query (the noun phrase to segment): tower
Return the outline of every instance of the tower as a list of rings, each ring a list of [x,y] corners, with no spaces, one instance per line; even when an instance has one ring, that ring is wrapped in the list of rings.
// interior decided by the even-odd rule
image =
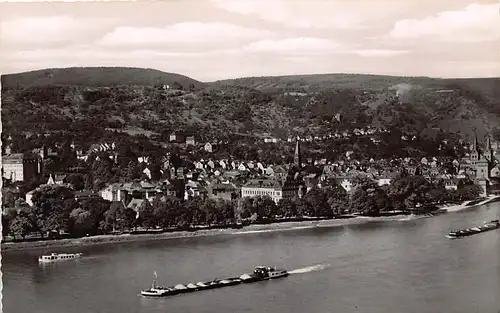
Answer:
[[[484,153],[485,158],[490,162],[490,163],[494,161],[494,152],[492,148],[490,135],[487,135],[486,140],[486,145]]]
[[[9,136],[7,140],[8,144],[6,145],[5,152],[6,155],[10,155],[12,152],[12,138],[9,134]]]
[[[301,158],[300,145],[299,140],[297,137],[296,143],[294,155],[294,165],[299,169],[300,169],[302,164]]]
[[[472,145],[470,157],[473,164],[474,164],[479,160],[480,156],[479,146],[476,132],[474,130],[474,134],[473,143]]]

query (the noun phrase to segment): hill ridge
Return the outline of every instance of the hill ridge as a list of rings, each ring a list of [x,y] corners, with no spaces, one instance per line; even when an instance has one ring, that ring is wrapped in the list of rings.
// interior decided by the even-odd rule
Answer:
[[[17,88],[23,88],[35,85],[41,86],[46,85],[65,85],[88,86],[108,86],[131,85],[152,85],[159,84],[172,85],[177,82],[184,88],[188,89],[192,83],[196,89],[205,87],[205,83],[184,75],[178,73],[166,72],[151,68],[130,67],[116,66],[95,66],[91,67],[77,67],[55,68],[49,68],[17,73],[7,74],[2,74],[2,86],[8,89]]]

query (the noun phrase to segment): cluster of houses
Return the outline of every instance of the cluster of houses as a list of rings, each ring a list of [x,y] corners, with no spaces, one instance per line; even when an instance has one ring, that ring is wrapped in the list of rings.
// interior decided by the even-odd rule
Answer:
[[[121,183],[114,183],[97,192],[81,191],[74,196],[80,199],[87,197],[99,197],[137,210],[144,205],[151,205],[158,195],[180,199],[186,199],[197,196],[204,198],[234,200],[247,197],[270,196],[276,203],[283,199],[303,196],[312,188],[330,186],[334,184],[342,186],[347,192],[351,191],[353,179],[359,175],[366,175],[377,181],[380,186],[388,184],[403,171],[423,176],[431,182],[442,181],[447,189],[457,189],[459,179],[468,177],[476,181],[483,189],[484,193],[500,193],[500,151],[496,152],[489,138],[482,150],[476,137],[471,148],[471,153],[461,160],[452,160],[441,158],[423,158],[419,160],[410,158],[387,160],[357,160],[356,155],[352,155],[345,161],[329,162],[325,159],[317,160],[307,159],[303,163],[300,148],[300,141],[296,140],[294,160],[289,166],[266,164],[252,160],[248,161],[220,159],[198,160],[188,167],[185,161],[164,163],[164,170],[168,172],[168,178],[157,182],[146,181]],[[8,154],[3,157],[3,177],[17,181],[29,180],[40,173],[40,159],[47,156],[47,151],[41,150],[31,156],[24,154]],[[183,137],[178,134],[172,134],[169,141],[195,145],[194,137]],[[47,185],[66,184],[64,175],[50,175]],[[99,151],[114,150],[115,144],[102,144],[91,147]],[[151,179],[147,158],[139,157],[138,161],[146,165],[144,172]],[[34,191],[26,193],[26,202],[31,205]],[[206,145],[202,148],[208,151]]]
[[[299,140],[307,142],[319,142],[332,139],[345,139],[353,137],[368,136],[372,136],[389,132],[387,129],[369,126],[365,128],[355,128],[352,130],[347,130],[342,132],[338,132],[326,134],[322,136],[314,135],[307,135],[302,138],[300,136],[295,138],[293,137],[289,137],[285,140],[289,143],[291,143],[298,139]],[[282,139],[274,137],[269,134],[263,134],[264,139],[264,143],[277,143],[282,141]],[[340,114],[338,114],[334,117],[340,121]],[[370,139],[373,141],[378,141],[374,136]],[[408,140],[405,136],[402,140]]]

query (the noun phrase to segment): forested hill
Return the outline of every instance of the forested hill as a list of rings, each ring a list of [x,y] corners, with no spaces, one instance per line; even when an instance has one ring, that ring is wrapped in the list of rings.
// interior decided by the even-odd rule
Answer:
[[[9,89],[18,89],[33,86],[55,85],[78,86],[108,86],[129,85],[150,86],[163,84],[172,86],[177,83],[185,89],[196,89],[203,88],[206,84],[186,76],[174,73],[168,73],[153,69],[136,68],[128,67],[73,67],[71,68],[55,68],[12,74],[2,75],[2,88]]]
[[[500,77],[490,78],[473,78],[443,79],[427,77],[390,76],[386,75],[354,74],[312,74],[309,75],[267,76],[257,77],[245,77],[233,79],[220,80],[210,83],[214,86],[239,86],[251,88],[259,90],[298,89],[313,91],[327,90],[332,88],[343,89],[370,90],[395,90],[399,88],[404,91],[413,87],[437,90],[458,88],[465,89],[476,92],[487,97],[500,99]]]
[[[433,137],[451,132],[468,140],[476,128],[479,137],[491,132],[500,141],[500,78],[472,79],[438,79],[422,77],[399,77],[368,75],[336,74],[245,78],[207,83],[202,83],[185,76],[148,69],[104,68],[82,68],[52,69],[2,76],[2,124],[5,135],[19,136],[19,141],[33,133],[49,133],[62,132],[69,136],[96,142],[109,131],[154,135],[164,142],[172,131],[181,131],[195,134],[200,142],[230,137],[234,134],[263,141],[263,137],[273,136],[283,139],[295,136],[324,136],[332,133],[372,126],[418,136]],[[162,85],[171,85],[169,90]]]
[[[309,112],[314,111],[321,107],[318,114],[330,110],[334,107],[342,106],[346,116],[352,115],[350,111],[360,106],[362,111],[368,116],[374,126],[390,126],[401,127],[418,132],[428,128],[454,132],[469,137],[476,128],[480,136],[495,132],[500,124],[500,78],[478,78],[444,79],[425,77],[404,77],[380,75],[354,74],[319,74],[315,75],[306,75],[249,77],[216,81],[210,85],[220,88],[236,86],[253,89],[266,93],[284,93],[293,98],[297,107],[302,102]],[[324,95],[338,95],[333,105],[325,105]],[[351,96],[337,98],[341,94]]]

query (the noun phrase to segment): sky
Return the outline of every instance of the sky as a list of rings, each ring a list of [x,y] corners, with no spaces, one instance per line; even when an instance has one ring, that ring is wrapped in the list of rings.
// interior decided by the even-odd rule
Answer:
[[[180,73],[202,81],[251,76],[333,73],[363,73],[408,76],[455,77],[500,77],[500,5],[498,0],[244,0],[135,0],[137,1],[89,2],[81,1],[32,3],[0,3],[0,70],[3,74],[58,67],[87,66],[123,66],[153,68],[168,72]]]

